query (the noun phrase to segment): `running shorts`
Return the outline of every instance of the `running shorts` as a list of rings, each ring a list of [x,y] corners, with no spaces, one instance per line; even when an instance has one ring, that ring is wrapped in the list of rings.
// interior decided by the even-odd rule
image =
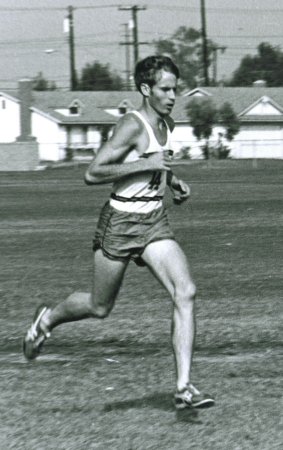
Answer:
[[[102,209],[93,241],[93,250],[101,249],[104,255],[111,259],[123,261],[127,262],[131,259],[135,261],[137,265],[144,265],[141,256],[147,245],[153,242],[165,239],[171,239],[175,240],[175,236],[170,227],[166,211],[163,207],[146,214],[140,213],[132,213],[120,211],[114,208],[107,202]]]

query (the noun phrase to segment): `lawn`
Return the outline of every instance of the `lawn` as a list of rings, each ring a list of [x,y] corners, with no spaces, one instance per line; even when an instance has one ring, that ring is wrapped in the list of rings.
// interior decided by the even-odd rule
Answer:
[[[200,388],[216,396],[216,406],[210,409],[177,414],[172,404],[175,376],[170,338],[171,304],[167,294],[146,269],[130,264],[114,310],[109,318],[102,321],[86,321],[63,325],[55,330],[38,361],[27,363],[21,353],[22,338],[37,305],[45,301],[54,305],[75,290],[89,291],[90,285],[92,256],[91,243],[100,208],[109,195],[110,186],[86,187],[83,182],[84,166],[60,168],[30,173],[0,173],[1,209],[0,246],[1,250],[0,321],[0,384],[0,450],[35,450],[271,450],[283,448],[282,415],[282,286],[283,161],[262,161],[254,168],[251,161],[230,161],[176,166],[176,173],[192,186],[191,202],[181,206],[174,205],[169,195],[166,199],[169,216],[177,238],[187,254],[198,289],[197,310],[197,335],[193,375],[193,382]]]

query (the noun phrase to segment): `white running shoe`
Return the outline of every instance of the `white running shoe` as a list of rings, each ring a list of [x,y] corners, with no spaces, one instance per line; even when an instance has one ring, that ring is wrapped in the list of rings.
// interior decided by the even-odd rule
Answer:
[[[174,402],[176,409],[181,410],[188,408],[205,408],[209,407],[214,406],[215,400],[209,395],[203,394],[191,384],[190,384],[181,391],[176,393],[174,397]]]
[[[28,330],[23,340],[23,351],[24,355],[27,360],[32,360],[36,358],[39,354],[46,339],[50,337],[50,332],[47,332],[41,328],[40,323],[43,316],[48,310],[47,306],[42,305],[37,308],[34,316],[32,324]]]

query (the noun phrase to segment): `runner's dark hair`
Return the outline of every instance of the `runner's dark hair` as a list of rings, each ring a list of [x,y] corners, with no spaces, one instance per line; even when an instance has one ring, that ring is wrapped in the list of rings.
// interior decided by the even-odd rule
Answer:
[[[169,57],[161,55],[154,55],[145,58],[137,63],[134,76],[136,86],[139,91],[141,91],[140,87],[142,83],[148,84],[151,87],[155,85],[157,81],[157,76],[158,72],[162,69],[175,75],[178,80],[179,76],[179,69]]]

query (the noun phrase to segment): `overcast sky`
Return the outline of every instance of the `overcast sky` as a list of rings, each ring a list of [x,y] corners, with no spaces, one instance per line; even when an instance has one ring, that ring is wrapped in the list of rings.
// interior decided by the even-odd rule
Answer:
[[[124,40],[125,25],[131,18],[131,11],[119,11],[118,5],[133,5],[146,6],[146,9],[138,12],[139,40],[150,44],[140,46],[140,58],[153,53],[152,40],[160,38],[169,38],[180,25],[200,29],[200,0],[150,0],[146,1],[108,0],[0,0],[0,89],[15,87],[19,79],[27,76],[32,78],[41,71],[46,79],[56,82],[57,86],[69,88],[69,52],[67,36],[63,31],[63,22],[69,5],[74,6],[75,48],[75,60],[78,73],[85,64],[97,60],[104,64],[108,64],[124,78],[125,62],[125,47],[118,44]],[[256,49],[260,42],[267,42],[283,48],[283,0],[205,0],[206,8],[207,36],[218,44],[226,47],[226,51],[218,56],[218,79],[230,77],[232,73],[239,65],[241,58],[247,54],[256,55]]]

